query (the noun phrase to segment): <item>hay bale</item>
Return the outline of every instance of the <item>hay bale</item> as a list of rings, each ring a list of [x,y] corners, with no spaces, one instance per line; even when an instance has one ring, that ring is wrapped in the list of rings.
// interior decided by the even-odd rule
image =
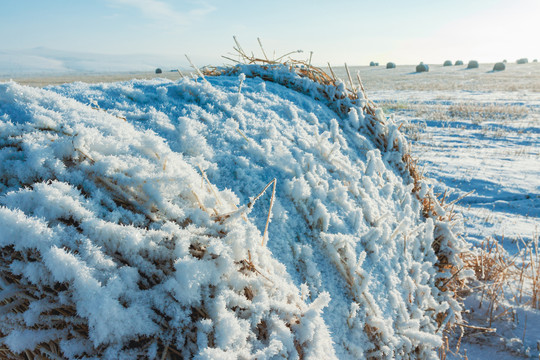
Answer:
[[[396,68],[396,64],[392,62],[388,62],[386,65],[387,70],[388,69],[391,69]]]
[[[533,62],[536,63],[539,61],[536,59],[534,59]]]
[[[526,58],[521,58],[517,60],[516,63],[519,64],[524,64],[528,63],[528,59]]]
[[[464,64],[462,60],[458,60],[455,62],[455,66],[463,65]]]
[[[493,68],[493,71],[504,71],[506,66],[505,65],[503,62],[499,62],[495,64]]]
[[[470,69],[479,68],[479,64],[478,61],[474,60],[470,60],[467,66],[467,69]]]
[[[507,61],[506,58],[505,60],[504,58],[503,63],[505,63],[506,65]]]
[[[429,66],[425,64],[422,61],[420,64],[416,66],[416,72],[428,72],[429,70]]]
[[[370,66],[378,66],[378,63],[371,61],[369,65]]]
[[[213,78],[219,85],[210,89],[205,82],[185,81],[181,97],[176,84],[164,84],[158,104],[169,104],[163,114],[174,114],[183,107],[204,106],[213,121],[202,120],[196,110],[184,120],[194,124],[215,124],[168,146],[168,134],[177,134],[176,128],[161,133],[137,123],[148,103],[130,102],[128,120],[85,106],[88,96],[104,98],[113,110],[118,97],[131,97],[132,87],[121,84],[104,85],[101,91],[77,86],[84,104],[52,92],[11,83],[0,84],[0,94],[7,94],[6,118],[16,121],[0,139],[10,171],[2,172],[0,218],[2,228],[0,250],[2,309],[0,316],[3,358],[165,358],[173,360],[205,355],[209,358],[236,357],[274,357],[274,348],[292,357],[336,358],[332,346],[345,341],[331,338],[321,313],[331,300],[326,293],[307,303],[285,268],[265,247],[265,239],[251,218],[243,217],[262,193],[238,209],[238,198],[247,199],[253,192],[243,178],[229,177],[231,164],[238,164],[228,153],[238,140],[222,136],[220,119],[229,113],[207,104],[236,105],[237,81]],[[421,358],[434,358],[442,338],[442,329],[460,320],[461,306],[455,301],[453,281],[461,281],[459,251],[466,248],[436,211],[437,199],[418,195],[426,184],[408,152],[408,142],[391,120],[354,88],[349,89],[323,71],[264,64],[205,69],[205,76],[235,75],[240,79],[253,78],[284,85],[272,93],[279,97],[287,90],[283,107],[290,109],[289,97],[302,91],[317,103],[298,106],[299,117],[320,103],[337,112],[331,127],[339,131],[339,120],[348,121],[364,135],[366,145],[374,150],[363,154],[335,152],[352,166],[340,167],[340,175],[326,165],[328,154],[315,157],[314,181],[343,181],[362,191],[362,200],[355,196],[354,209],[368,202],[375,213],[383,213],[390,229],[410,223],[422,238],[410,240],[406,262],[389,231],[363,251],[347,238],[324,233],[327,208],[346,209],[324,194],[292,199],[280,191],[275,196],[283,208],[307,221],[297,223],[283,243],[295,241],[297,229],[318,229],[323,247],[313,249],[323,269],[337,266],[343,288],[331,293],[362,301],[354,318],[345,312],[337,331],[354,331],[370,349],[387,347],[386,355],[412,353]],[[225,170],[213,187],[201,166],[198,173],[186,159],[199,153],[183,153],[183,141],[216,151],[216,167]],[[261,166],[268,161],[257,152],[245,151],[246,160],[241,169],[259,191],[268,179]],[[367,292],[360,285],[367,274],[378,271],[381,251],[396,255],[382,261],[389,279],[404,279],[394,284],[385,280]],[[388,330],[401,325],[402,312],[407,317],[422,316],[422,324],[412,324],[411,332],[425,334],[429,341],[398,332],[386,334],[370,324],[384,324]],[[379,311],[371,299],[375,299],[383,310],[395,305],[384,295],[396,291],[398,304],[405,304],[421,290],[421,303],[434,304],[432,309],[402,307],[400,312]],[[246,97],[262,130],[275,115],[266,118],[257,109],[277,103],[266,96]],[[390,201],[382,201],[374,182],[385,178],[396,190]],[[275,167],[273,181],[287,179],[289,167]],[[414,287],[418,265],[426,269],[422,283]],[[322,217],[311,219],[309,212],[313,205],[321,206]],[[306,156],[298,147],[298,160],[311,155],[319,147],[307,148]],[[367,357],[372,354],[356,349],[346,357]],[[44,116],[53,111],[57,115],[41,128]],[[283,127],[278,127],[271,139],[282,139]],[[144,86],[154,95],[155,84],[148,80]],[[289,124],[285,117],[274,124]],[[357,174],[365,169],[361,183]],[[312,261],[311,248],[305,259]],[[192,94],[203,94],[198,102]],[[429,246],[437,238],[437,247]]]
[[[443,66],[452,66],[452,62],[450,60],[446,60],[443,64]]]
[[[156,74],[161,74],[162,73],[162,69],[161,68],[157,68],[155,71]]]

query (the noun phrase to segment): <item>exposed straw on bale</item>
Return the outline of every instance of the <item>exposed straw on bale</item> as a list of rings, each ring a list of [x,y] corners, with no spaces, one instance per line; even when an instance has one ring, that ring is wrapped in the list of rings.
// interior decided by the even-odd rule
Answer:
[[[386,64],[386,68],[389,69],[391,69],[396,68],[396,64],[393,62],[389,62]]]
[[[453,65],[458,66],[459,66],[464,64],[462,60],[456,60],[455,64]]]
[[[443,65],[444,66],[452,66],[452,61],[448,60],[446,60]]]
[[[504,71],[506,67],[504,63],[503,62],[499,62],[495,64],[493,68],[493,71]]]
[[[467,69],[471,69],[478,68],[479,66],[479,65],[478,61],[474,60],[470,60],[467,66]]]
[[[416,66],[416,72],[427,72],[429,71],[429,67],[428,65],[421,62],[420,64]]]

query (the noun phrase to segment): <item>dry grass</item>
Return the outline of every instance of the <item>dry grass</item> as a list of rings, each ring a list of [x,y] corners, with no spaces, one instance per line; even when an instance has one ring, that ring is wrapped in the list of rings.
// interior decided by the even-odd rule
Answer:
[[[493,326],[499,321],[508,322],[516,322],[516,312],[512,306],[528,306],[536,309],[540,309],[540,255],[538,247],[538,235],[527,243],[521,241],[523,247],[513,257],[507,253],[499,242],[492,238],[486,238],[479,247],[462,255],[465,270],[472,270],[475,274],[475,279],[470,285],[462,284],[459,293],[459,297],[465,297],[473,293],[480,293],[478,310],[470,320],[480,326],[464,323],[455,324],[461,329],[453,350],[446,342],[441,349],[440,358],[445,360],[447,351],[466,358],[466,355],[459,354],[462,340],[467,337],[484,333],[497,333],[497,329]],[[524,335],[525,337],[526,325],[526,317]]]
[[[447,105],[442,105],[438,104],[434,105],[419,104],[403,102],[386,101],[377,104],[384,109],[394,112],[409,111],[417,117],[422,118],[440,121],[454,121],[459,120],[470,121],[477,124],[486,121],[497,121],[516,120],[525,118],[529,113],[529,109],[523,105],[509,105],[493,103],[478,103],[458,102]]]
[[[340,81],[336,76],[330,64],[328,64],[330,75],[321,68],[311,65],[311,52],[308,60],[300,60],[292,58],[291,55],[299,53],[302,51],[293,51],[272,59],[268,58],[259,38],[259,42],[264,57],[257,57],[253,54],[249,55],[245,52],[235,37],[234,39],[236,46],[233,47],[236,53],[224,58],[238,65],[230,67],[215,67],[209,66],[201,69],[201,76],[216,76],[238,74],[242,71],[240,66],[245,65],[258,65],[262,70],[276,69],[285,67],[292,73],[294,73],[303,78],[305,77],[320,85],[329,86],[328,88],[319,88],[320,97],[315,98],[319,100],[326,100],[339,114],[347,115],[350,107],[345,103],[339,100],[349,99],[353,104],[362,105],[363,109],[369,114],[374,116],[376,108],[375,104],[366,98],[364,87],[358,74],[356,77],[358,83],[355,84],[346,64],[345,66],[348,82],[345,94],[335,93]],[[283,85],[300,92],[304,91],[288,79],[277,79],[267,74],[259,74],[263,80],[273,82],[279,82]],[[197,69],[194,65],[192,68]]]
[[[451,118],[470,120],[474,122],[480,122],[486,120],[505,120],[520,119],[526,117],[528,114],[528,108],[522,105],[508,105],[488,103],[484,104],[456,103],[449,106],[447,110],[448,116]]]
[[[500,299],[507,298],[517,304],[529,306],[536,309],[540,309],[540,253],[538,247],[538,236],[527,243],[521,240],[522,247],[517,254],[510,256],[497,241],[491,238],[484,240],[480,248],[473,252],[463,254],[465,266],[475,272],[478,282],[476,290],[482,290],[481,307],[487,304],[487,318],[490,323],[504,314],[496,314],[496,310],[500,304]],[[503,313],[507,313],[508,309],[503,309]]]

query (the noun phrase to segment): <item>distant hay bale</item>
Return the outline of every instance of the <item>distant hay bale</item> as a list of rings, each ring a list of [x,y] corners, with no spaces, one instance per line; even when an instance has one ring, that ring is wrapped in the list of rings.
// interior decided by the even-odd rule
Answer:
[[[464,64],[462,60],[458,60],[455,62],[455,66],[463,65]]]
[[[452,66],[452,62],[450,60],[446,60],[443,65],[444,66]]]
[[[528,63],[528,59],[526,58],[521,58],[517,60],[516,63],[519,64],[524,64]]]
[[[479,68],[479,64],[478,61],[474,60],[470,60],[467,66],[467,69],[470,69]]]
[[[388,69],[391,69],[396,68],[396,64],[392,62],[388,62],[386,65],[387,70]]]
[[[505,63],[506,65],[507,61],[506,58],[505,60],[504,58],[503,63]]]
[[[538,59],[534,59],[533,62],[536,63],[538,62]]]
[[[162,69],[161,68],[157,68],[155,71],[156,74],[161,74],[162,73]]]
[[[493,71],[504,71],[506,67],[504,63],[503,62],[499,62],[495,64],[493,68]]]
[[[416,72],[428,72],[429,70],[429,66],[425,64],[422,61],[420,64],[416,66]]]
[[[378,66],[379,64],[380,63],[376,62],[371,61],[369,65],[372,66]]]

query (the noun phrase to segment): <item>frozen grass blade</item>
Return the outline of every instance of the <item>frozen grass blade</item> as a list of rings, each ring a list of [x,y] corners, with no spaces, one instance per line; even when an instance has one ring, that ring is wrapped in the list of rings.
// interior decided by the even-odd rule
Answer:
[[[266,61],[270,61],[269,60],[265,52],[264,48],[260,39],[261,38],[257,38],[259,44],[262,52],[264,56]]]
[[[206,78],[202,72],[200,71],[198,67],[196,67],[188,56],[189,55],[185,54],[186,59],[187,59],[191,66],[202,79],[207,82]]]
[[[204,180],[207,182],[209,188],[213,194],[219,206],[222,207],[222,203],[219,196],[211,182],[208,179],[205,172],[199,164],[198,167]]]
[[[270,201],[270,204],[264,231],[261,245],[263,246],[266,244],[268,228],[270,220],[272,210],[275,198],[275,194],[277,179],[275,178],[269,182],[258,195],[249,202],[247,206],[250,209],[254,206],[255,202],[263,195],[270,186],[271,185],[273,185],[272,194]]]
[[[349,82],[351,91],[357,96],[358,96],[358,91],[354,85],[349,69],[347,65],[347,63],[344,63]]]
[[[329,70],[331,74],[332,78],[334,82],[337,81],[337,80],[336,76],[329,62],[327,62]]]
[[[249,144],[249,140],[243,132],[238,128],[236,128],[236,130]]]

